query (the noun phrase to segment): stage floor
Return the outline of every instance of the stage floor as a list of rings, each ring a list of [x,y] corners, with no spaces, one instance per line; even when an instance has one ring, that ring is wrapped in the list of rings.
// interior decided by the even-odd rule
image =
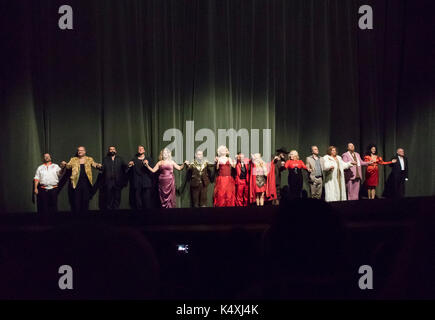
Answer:
[[[263,207],[250,206],[246,207],[234,207],[216,208],[212,207],[198,208],[177,208],[167,209],[157,208],[144,211],[125,210],[105,211],[92,210],[85,214],[74,214],[67,211],[45,216],[41,216],[35,212],[0,213],[0,227],[19,225],[23,226],[35,224],[44,225],[68,223],[74,221],[93,224],[102,222],[112,225],[134,225],[149,228],[161,228],[213,226],[218,227],[239,225],[244,226],[266,226],[273,222],[277,214],[282,211],[288,211],[294,213],[291,206],[284,209],[277,206],[267,205]],[[413,197],[400,199],[382,199],[333,202],[329,204],[337,215],[342,218],[344,223],[352,224],[389,223],[404,223],[415,220],[419,213],[434,212],[435,197]]]

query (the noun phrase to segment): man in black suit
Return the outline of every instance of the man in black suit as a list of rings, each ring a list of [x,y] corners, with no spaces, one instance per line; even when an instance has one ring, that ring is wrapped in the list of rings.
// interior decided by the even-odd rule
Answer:
[[[128,169],[131,173],[131,182],[130,187],[132,195],[131,199],[131,203],[132,207],[138,210],[142,210],[152,208],[152,201],[153,173],[145,167],[144,162],[146,159],[150,167],[154,167],[154,163],[152,158],[145,155],[145,148],[141,144],[138,148],[138,152],[132,160],[128,163]]]
[[[408,179],[408,161],[405,156],[403,148],[398,148],[397,151],[396,156],[392,157],[392,164],[389,166],[393,168],[387,180],[386,196],[393,198],[400,198],[404,197],[405,193],[405,183]]]
[[[115,210],[119,208],[121,200],[121,192],[122,188],[126,185],[126,177],[127,165],[121,157],[117,155],[116,147],[111,145],[108,149],[108,155],[103,159],[102,180],[102,188],[99,190],[103,191],[104,209]]]

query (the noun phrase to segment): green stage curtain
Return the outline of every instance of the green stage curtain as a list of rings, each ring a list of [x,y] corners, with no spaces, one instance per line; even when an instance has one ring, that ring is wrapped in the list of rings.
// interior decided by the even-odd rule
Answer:
[[[403,147],[409,158],[410,178],[407,187],[407,196],[422,196],[435,194],[435,172],[433,168],[435,105],[433,48],[428,45],[433,40],[433,29],[428,27],[432,11],[423,9],[430,1],[381,0],[377,1],[306,0],[143,0],[67,1],[74,11],[74,30],[58,29],[58,9],[64,1],[39,1],[21,0],[1,5],[2,47],[1,109],[2,113],[0,207],[2,211],[32,211],[36,209],[31,199],[33,176],[44,152],[51,152],[55,162],[68,161],[80,144],[86,146],[88,154],[100,163],[109,145],[115,145],[123,158],[128,161],[141,143],[155,160],[166,143],[162,134],[169,128],[179,128],[184,134],[186,121],[194,120],[195,130],[208,127],[215,132],[220,128],[272,129],[272,148],[297,149],[303,161],[312,145],[318,145],[323,154],[331,143],[343,154],[347,142],[353,142],[362,155],[369,143],[376,143],[381,156],[388,161],[398,146]],[[358,29],[358,7],[364,4],[372,5],[374,14],[374,30]],[[177,205],[182,208],[191,205],[187,187],[177,198]],[[59,210],[69,210],[66,187],[59,197]],[[382,168],[378,195],[382,192],[389,168]],[[185,172],[175,173],[178,189],[184,184]],[[123,191],[122,208],[128,208],[128,188]],[[91,203],[91,210],[99,207],[96,196]],[[213,186],[209,186],[209,202],[211,206]],[[216,154],[207,154],[212,161]]]

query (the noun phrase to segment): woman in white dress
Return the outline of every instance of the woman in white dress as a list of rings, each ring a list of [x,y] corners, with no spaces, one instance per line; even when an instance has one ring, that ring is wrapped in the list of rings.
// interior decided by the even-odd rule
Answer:
[[[330,146],[327,151],[327,155],[324,156],[325,178],[324,186],[325,188],[325,201],[329,202],[334,201],[342,201],[347,200],[346,195],[346,189],[344,175],[344,171],[357,163],[353,161],[351,162],[344,162],[341,157],[337,153],[337,148],[334,146]]]

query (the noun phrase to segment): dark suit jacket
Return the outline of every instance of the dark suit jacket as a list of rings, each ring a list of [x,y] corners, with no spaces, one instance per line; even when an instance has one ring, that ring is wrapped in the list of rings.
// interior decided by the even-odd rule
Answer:
[[[398,161],[395,163],[388,164],[392,169],[392,170],[391,174],[395,177],[399,177],[401,173],[401,167],[399,159],[400,158],[396,155],[397,156],[393,156],[392,159],[396,159]],[[408,178],[408,161],[407,157],[403,157],[404,163],[405,178]]]
[[[401,167],[400,162],[397,155],[392,157],[392,159],[396,159],[397,161],[396,163],[392,163],[388,165],[393,169],[387,179],[383,194],[383,196],[388,197],[394,196],[397,185],[400,181],[401,177]],[[406,157],[404,157],[404,169],[405,177],[403,178],[408,178],[408,161]]]
[[[116,155],[113,161],[111,156],[107,156],[103,159],[102,166],[103,164],[102,174],[103,182],[102,180],[103,185],[108,186],[112,186],[114,185],[121,188],[126,185],[126,175],[127,165],[121,157]]]
[[[276,186],[280,187],[281,185],[281,174],[285,169],[285,162],[288,160],[287,157],[284,159],[280,159],[275,162],[275,182]],[[284,164],[281,163],[283,162]]]
[[[200,186],[201,182],[203,186],[207,187],[210,183],[210,177],[211,175],[210,170],[210,166],[212,166],[212,164],[207,163],[201,172],[197,167],[192,164],[189,166],[188,171],[188,178],[190,181],[190,186],[192,187],[196,187]]]
[[[145,188],[149,188],[153,186],[153,173],[145,167],[142,160],[140,160],[136,157],[130,160],[134,162],[134,166],[133,166],[127,170],[131,173],[131,186],[136,189]],[[146,156],[145,158],[148,162],[150,167],[154,167],[154,163],[151,157]]]

